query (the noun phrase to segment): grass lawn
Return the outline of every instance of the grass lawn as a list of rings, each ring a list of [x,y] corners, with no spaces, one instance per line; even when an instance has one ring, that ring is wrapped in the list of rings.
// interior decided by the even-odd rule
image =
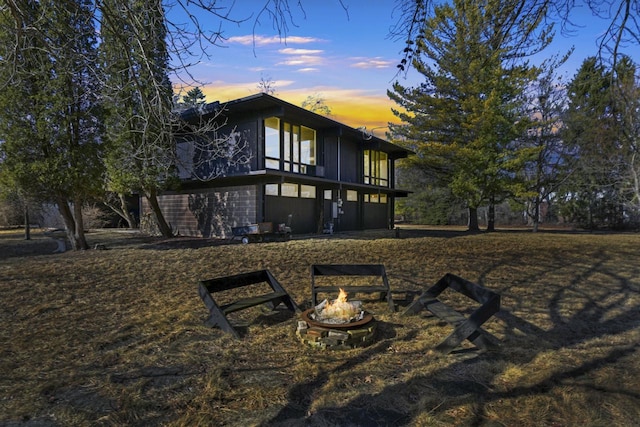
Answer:
[[[108,250],[55,253],[56,243],[36,230],[27,242],[18,230],[0,232],[0,426],[193,426],[197,425],[264,426],[406,425],[419,426],[637,426],[640,414],[640,234],[604,234],[510,231],[470,234],[454,229],[403,229],[397,239],[392,231],[362,232],[247,245],[181,238],[169,241],[120,232],[94,231],[87,235],[90,245],[101,244]],[[320,350],[304,346],[295,336],[296,317],[283,311],[269,312],[259,306],[230,315],[244,335],[241,340],[203,325],[208,313],[197,292],[197,280],[268,268],[302,308],[310,306],[310,265],[316,263],[384,263],[399,310],[391,314],[386,304],[361,298],[378,323],[377,340],[368,347],[350,350]],[[453,273],[501,294],[502,311],[484,325],[499,343],[491,352],[464,351],[444,356],[432,350],[452,329],[425,312],[414,316],[401,315],[412,296],[433,284],[446,273]],[[461,312],[473,308],[471,301],[446,292],[444,298]],[[237,297],[247,290],[240,288],[228,297]]]

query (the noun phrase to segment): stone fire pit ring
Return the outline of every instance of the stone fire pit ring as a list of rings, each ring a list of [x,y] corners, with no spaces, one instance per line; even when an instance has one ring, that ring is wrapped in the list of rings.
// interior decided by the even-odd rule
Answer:
[[[335,324],[330,324],[316,321],[310,318],[310,314],[314,312],[314,307],[301,313],[296,332],[296,335],[300,341],[312,347],[324,349],[349,349],[367,346],[373,342],[377,327],[377,323],[371,314],[365,312],[362,319],[354,322]]]
[[[322,327],[332,329],[353,329],[366,324],[373,320],[373,316],[369,313],[365,313],[362,319],[357,321],[351,322],[331,324],[317,321],[312,319],[310,315],[314,312],[314,308],[309,309],[301,313],[301,319],[306,322],[311,326]]]

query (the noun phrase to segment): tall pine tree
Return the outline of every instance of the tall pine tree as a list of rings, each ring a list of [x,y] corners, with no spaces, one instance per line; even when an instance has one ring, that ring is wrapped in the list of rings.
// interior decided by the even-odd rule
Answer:
[[[425,77],[425,82],[418,87],[406,88],[396,82],[388,95],[401,107],[393,112],[404,124],[391,126],[391,133],[400,137],[399,141],[417,153],[414,164],[447,183],[453,194],[465,201],[469,211],[469,230],[478,230],[477,208],[486,203],[490,209],[498,202],[516,191],[516,172],[531,154],[528,150],[520,150],[513,142],[527,126],[527,118],[521,115],[517,103],[526,84],[536,76],[537,70],[527,65],[525,58],[540,51],[551,42],[550,27],[540,27],[545,10],[543,6],[534,10],[524,7],[526,1],[511,2],[502,0],[456,0],[451,4],[435,6],[433,17],[425,19],[422,32],[413,49],[413,67]],[[490,214],[488,229],[494,229],[493,216]]]
[[[569,108],[565,116],[562,135],[565,143],[575,151],[576,169],[562,190],[564,215],[583,226],[590,228],[606,227],[617,228],[624,226],[627,218],[638,215],[638,160],[638,118],[640,91],[636,76],[637,66],[627,57],[620,58],[614,69],[608,68],[594,57],[585,60],[568,87]]]

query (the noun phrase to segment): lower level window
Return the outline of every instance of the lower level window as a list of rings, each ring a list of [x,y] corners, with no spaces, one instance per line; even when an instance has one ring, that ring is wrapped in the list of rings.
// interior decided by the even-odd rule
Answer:
[[[265,184],[265,195],[270,196],[277,196],[299,198],[316,198],[316,186],[304,185],[292,183],[283,183],[281,184]]]
[[[298,184],[287,183],[283,183],[282,185],[281,183],[281,195],[285,197],[298,197],[299,192],[299,188]]]
[[[371,194],[365,194],[364,197],[364,201],[370,203],[379,203],[386,204],[388,199],[387,194],[383,194],[373,193]]]

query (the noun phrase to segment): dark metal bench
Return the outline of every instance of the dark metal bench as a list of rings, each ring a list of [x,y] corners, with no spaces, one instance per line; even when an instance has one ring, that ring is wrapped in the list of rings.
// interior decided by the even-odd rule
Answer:
[[[454,331],[435,348],[439,351],[445,353],[450,353],[466,339],[476,345],[479,349],[487,350],[490,344],[485,337],[486,332],[480,327],[500,309],[500,295],[469,281],[449,273],[444,276],[433,286],[421,294],[419,298],[408,306],[404,314],[417,314],[421,309],[426,309],[439,318],[454,327]],[[458,312],[436,298],[448,288],[454,290],[481,304],[467,319]]]
[[[392,296],[384,265],[380,264],[316,264],[311,266],[311,286],[312,304],[314,307],[318,304],[317,299],[318,294],[323,293],[336,293],[341,289],[350,294],[363,293],[380,293],[380,301],[386,300],[391,311],[395,311],[395,308]],[[346,283],[328,285],[320,284],[319,276],[373,276],[377,284],[360,285],[354,284],[347,279],[340,279]]]
[[[210,314],[205,325],[212,327],[216,326],[240,339],[240,337],[227,318],[228,314],[266,303],[272,310],[282,303],[292,312],[301,312],[294,301],[275,278],[267,269],[247,273],[199,281],[199,294]],[[231,290],[236,288],[259,284],[264,283],[269,285],[273,292],[257,296],[245,298],[223,305],[218,305],[212,295],[213,293]]]

